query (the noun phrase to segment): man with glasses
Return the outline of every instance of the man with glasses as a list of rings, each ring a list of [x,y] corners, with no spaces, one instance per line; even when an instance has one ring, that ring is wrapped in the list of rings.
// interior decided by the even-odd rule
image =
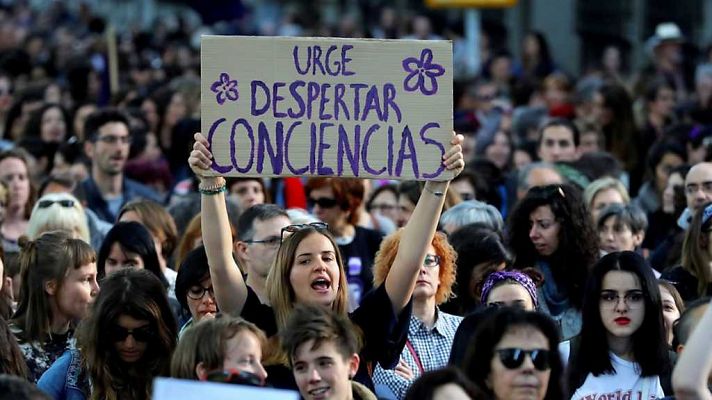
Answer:
[[[265,289],[265,282],[280,245],[282,228],[291,224],[287,213],[281,208],[273,204],[258,204],[249,208],[242,213],[237,222],[237,240],[235,248],[238,264],[247,275],[246,282],[247,286],[253,290],[263,304],[270,304]]]
[[[124,169],[128,158],[131,139],[128,120],[125,115],[114,109],[104,109],[91,114],[85,124],[85,132],[88,136],[85,145],[85,153],[92,162],[90,176],[81,183],[82,189],[86,193],[87,206],[98,215],[101,219],[111,223],[115,222],[119,211],[124,204],[136,198],[146,198],[160,203],[164,202],[159,195],[149,188],[124,176]]]

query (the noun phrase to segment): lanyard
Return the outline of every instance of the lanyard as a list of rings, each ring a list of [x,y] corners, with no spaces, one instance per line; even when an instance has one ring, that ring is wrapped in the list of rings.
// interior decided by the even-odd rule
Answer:
[[[415,361],[420,371],[420,374],[423,375],[425,371],[422,363],[418,355],[409,339],[407,339],[406,344],[406,345],[408,349]]]

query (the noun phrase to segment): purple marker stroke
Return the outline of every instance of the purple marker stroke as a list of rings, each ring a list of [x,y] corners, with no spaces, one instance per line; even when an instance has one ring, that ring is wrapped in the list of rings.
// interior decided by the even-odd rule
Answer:
[[[419,59],[412,57],[408,57],[402,61],[403,68],[408,74],[404,81],[404,90],[411,92],[419,90],[425,95],[431,95],[436,94],[438,89],[437,78],[445,73],[445,69],[440,65],[433,62],[433,54],[431,49],[425,48],[422,51]]]
[[[223,105],[226,100],[235,101],[239,98],[238,89],[238,80],[231,80],[229,74],[223,71],[220,75],[219,79],[214,82],[211,86],[211,91],[216,93],[216,100],[219,105]]]

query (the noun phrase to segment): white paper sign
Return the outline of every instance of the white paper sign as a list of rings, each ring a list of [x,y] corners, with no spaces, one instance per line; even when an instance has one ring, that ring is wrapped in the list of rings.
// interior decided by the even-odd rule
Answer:
[[[299,396],[298,392],[285,390],[266,388],[261,388],[236,384],[220,383],[186,380],[182,380],[170,378],[155,378],[153,386],[153,400],[235,400],[248,399],[271,400],[298,400]]]
[[[442,166],[442,156],[449,147],[452,136],[452,43],[447,41],[387,40],[320,38],[203,36],[201,46],[201,129],[210,142],[215,159],[212,168],[215,174],[247,176],[333,176],[393,179],[444,180],[452,175]]]

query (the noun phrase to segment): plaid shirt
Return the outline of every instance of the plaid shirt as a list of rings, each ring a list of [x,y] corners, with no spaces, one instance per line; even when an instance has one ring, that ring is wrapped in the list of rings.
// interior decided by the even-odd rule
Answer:
[[[456,331],[463,318],[442,312],[436,307],[436,321],[432,329],[428,329],[424,324],[413,315],[410,318],[408,339],[425,371],[430,371],[438,369],[447,365]],[[373,377],[374,384],[387,386],[398,399],[402,399],[412,382],[421,375],[420,367],[407,345],[401,353],[401,358],[410,368],[413,374],[413,380],[408,380],[396,374],[394,370],[385,370],[378,364],[374,370]]]

